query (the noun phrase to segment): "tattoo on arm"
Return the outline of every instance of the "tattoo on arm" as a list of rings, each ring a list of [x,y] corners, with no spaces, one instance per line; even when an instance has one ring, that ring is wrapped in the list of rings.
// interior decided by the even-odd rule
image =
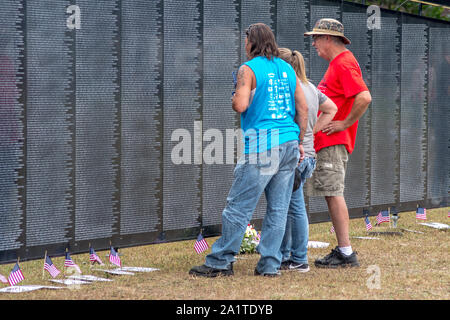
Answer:
[[[244,85],[245,85],[244,76],[245,72],[245,68],[242,66],[243,67],[239,68],[237,78],[237,85],[236,89]]]

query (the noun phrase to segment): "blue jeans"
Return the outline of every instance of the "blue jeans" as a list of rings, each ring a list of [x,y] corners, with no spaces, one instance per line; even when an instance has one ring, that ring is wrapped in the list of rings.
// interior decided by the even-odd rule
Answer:
[[[307,249],[309,234],[309,223],[304,200],[303,187],[307,178],[311,177],[316,165],[316,161],[314,158],[306,157],[299,165],[296,169],[301,172],[301,183],[299,188],[293,193],[290,201],[286,226],[285,233],[280,250],[282,255],[282,261],[292,261],[296,263],[308,263],[307,254]]]
[[[258,155],[257,159],[252,159],[252,155],[244,155],[244,161],[239,160],[234,171],[234,180],[227,198],[227,204],[222,214],[222,235],[212,246],[212,252],[206,256],[205,265],[218,269],[227,269],[231,263],[235,261],[235,256],[239,251],[247,226],[251,219],[254,210],[263,192],[265,192],[267,203],[267,210],[263,221],[260,242],[257,249],[261,256],[256,268],[259,273],[277,273],[281,262],[281,256],[280,247],[286,224],[288,208],[293,186],[294,171],[299,159],[298,141],[294,140],[282,144]]]

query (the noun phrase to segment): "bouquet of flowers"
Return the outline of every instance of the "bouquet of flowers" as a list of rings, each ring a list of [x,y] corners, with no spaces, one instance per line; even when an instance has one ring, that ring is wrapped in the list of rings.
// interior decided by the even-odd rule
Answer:
[[[256,248],[260,241],[260,233],[257,232],[251,224],[248,224],[240,249],[239,253],[254,253],[256,252]]]

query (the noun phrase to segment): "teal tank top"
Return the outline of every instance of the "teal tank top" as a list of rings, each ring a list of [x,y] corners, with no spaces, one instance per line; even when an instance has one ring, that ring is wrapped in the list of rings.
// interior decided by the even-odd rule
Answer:
[[[295,99],[296,75],[291,65],[277,57],[273,57],[272,61],[265,57],[259,56],[245,63],[254,72],[256,80],[256,86],[254,96],[247,110],[241,114],[241,127],[244,132],[244,153],[257,153],[264,152],[276,146],[292,140],[298,140],[300,129],[294,120],[295,114]]]

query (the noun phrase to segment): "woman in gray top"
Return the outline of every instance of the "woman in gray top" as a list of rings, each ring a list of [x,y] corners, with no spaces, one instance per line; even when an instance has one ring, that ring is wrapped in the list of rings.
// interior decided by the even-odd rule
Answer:
[[[305,272],[309,271],[307,255],[307,249],[309,233],[309,223],[304,200],[303,189],[304,182],[312,175],[316,165],[314,143],[314,134],[319,131],[332,120],[337,111],[337,107],[334,102],[321,92],[308,80],[306,76],[304,59],[301,53],[296,50],[292,51],[286,48],[279,48],[281,58],[292,65],[300,81],[308,106],[308,123],[303,142],[302,142],[305,155],[300,161],[296,169],[296,176],[300,178],[298,189],[293,191],[290,202],[285,233],[281,247],[282,261],[281,270],[297,270],[301,272]]]

